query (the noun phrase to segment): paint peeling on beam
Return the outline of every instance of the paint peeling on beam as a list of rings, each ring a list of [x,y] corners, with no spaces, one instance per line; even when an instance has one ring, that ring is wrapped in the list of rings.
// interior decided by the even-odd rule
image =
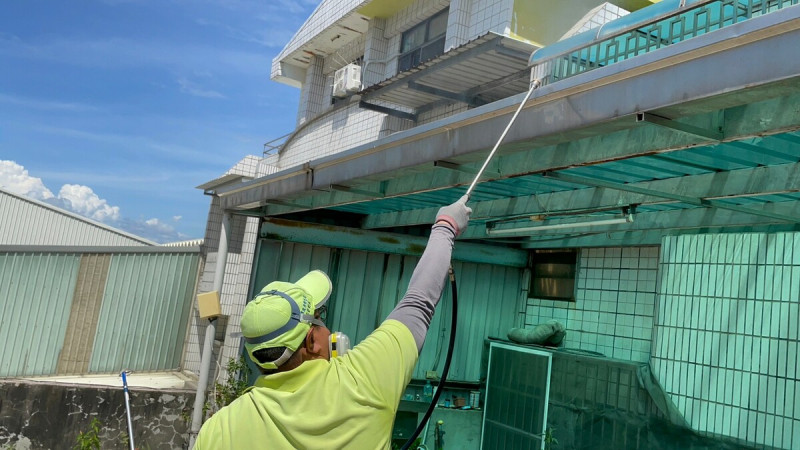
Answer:
[[[427,243],[427,238],[396,233],[381,232],[274,218],[267,218],[262,225],[260,234],[263,238],[331,247],[383,253],[420,256],[424,250]],[[523,250],[464,242],[458,242],[453,249],[453,259],[466,262],[481,263],[515,267],[526,267],[529,254]]]

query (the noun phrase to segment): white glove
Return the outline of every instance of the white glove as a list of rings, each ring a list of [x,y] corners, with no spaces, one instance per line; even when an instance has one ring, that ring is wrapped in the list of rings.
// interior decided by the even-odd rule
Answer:
[[[441,208],[437,214],[435,222],[443,221],[451,226],[457,236],[466,229],[472,209],[466,206],[468,198],[465,194],[459,200],[452,204]]]

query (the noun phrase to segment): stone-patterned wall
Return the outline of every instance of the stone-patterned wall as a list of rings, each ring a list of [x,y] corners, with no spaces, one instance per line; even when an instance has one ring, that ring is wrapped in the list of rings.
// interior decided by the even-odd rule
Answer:
[[[128,435],[124,395],[121,387],[84,386],[15,381],[0,382],[0,448],[21,450],[30,449],[68,449],[73,447],[80,432],[88,433],[93,417],[100,421],[99,438],[103,449],[128,448]],[[189,391],[146,390],[131,388],[131,410],[134,434],[134,443],[137,448],[162,449],[182,449],[187,447],[194,393]]]

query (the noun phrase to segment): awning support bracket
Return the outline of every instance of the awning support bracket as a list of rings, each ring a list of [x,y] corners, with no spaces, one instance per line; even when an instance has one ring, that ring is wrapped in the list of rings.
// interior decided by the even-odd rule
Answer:
[[[345,192],[353,194],[361,195],[372,198],[384,198],[385,194],[381,192],[365,190],[343,185],[332,184],[330,187],[331,190],[336,191]]]
[[[714,141],[721,141],[724,136],[721,129],[706,129],[683,123],[664,117],[654,114],[646,112],[637,112],[635,117],[636,122],[646,122],[676,131]]]
[[[411,120],[415,122],[417,121],[417,115],[412,113],[401,111],[387,107],[370,103],[363,100],[359,101],[359,107],[362,108],[382,113],[395,117],[403,119]]]
[[[438,160],[433,162],[435,167],[440,167],[472,175],[477,174],[478,170],[474,168],[442,160]],[[484,171],[484,175],[493,178],[498,178],[502,175],[498,172],[493,172],[488,170]]]

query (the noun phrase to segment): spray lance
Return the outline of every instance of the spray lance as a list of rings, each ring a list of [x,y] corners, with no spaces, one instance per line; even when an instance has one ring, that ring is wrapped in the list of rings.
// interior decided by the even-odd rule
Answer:
[[[441,379],[438,388],[435,392],[431,402],[423,418],[416,428],[414,432],[403,446],[401,450],[408,450],[412,444],[420,434],[430,418],[435,407],[443,391],[448,375],[454,347],[457,319],[457,288],[455,278],[455,274],[451,266],[448,272],[452,295],[452,316],[450,330],[449,342]],[[538,78],[531,81],[529,89],[509,122],[492,149],[478,172],[466,191],[467,200],[469,200],[471,194],[491,160],[492,160],[499,147],[524,106],[527,102],[534,90],[541,86],[541,82]]]

